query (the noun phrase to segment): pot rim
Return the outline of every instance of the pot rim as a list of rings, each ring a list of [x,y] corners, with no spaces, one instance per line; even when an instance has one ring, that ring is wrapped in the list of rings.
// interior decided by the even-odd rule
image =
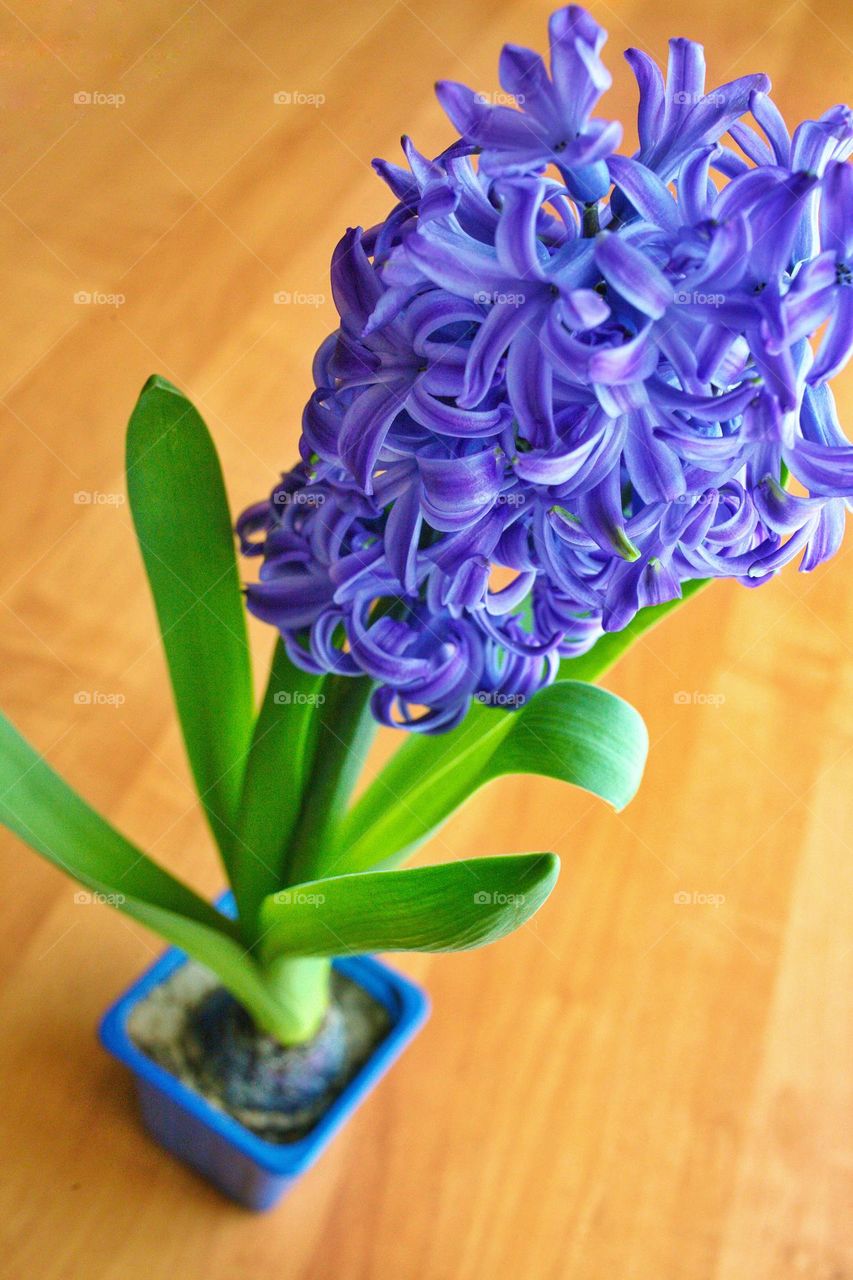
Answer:
[[[356,983],[388,1010],[393,1020],[388,1032],[307,1134],[291,1143],[274,1143],[253,1133],[227,1112],[222,1111],[143,1052],[134,1042],[127,1031],[127,1020],[133,1008],[189,959],[179,948],[170,948],[109,1007],[99,1024],[99,1037],[104,1047],[145,1082],[155,1087],[270,1174],[292,1177],[306,1170],[313,1162],[426,1021],[430,1005],[425,992],[408,978],[370,955],[334,958],[332,968]]]

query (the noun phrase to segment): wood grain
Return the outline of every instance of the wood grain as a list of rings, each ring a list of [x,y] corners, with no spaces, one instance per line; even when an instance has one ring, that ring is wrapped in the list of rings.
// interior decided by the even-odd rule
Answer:
[[[654,747],[642,796],[621,816],[548,782],[503,782],[453,821],[427,852],[433,858],[551,847],[565,859],[557,895],[529,927],[489,952],[400,962],[429,986],[436,1010],[427,1030],[281,1211],[259,1220],[231,1206],[148,1143],[133,1114],[129,1083],[93,1042],[98,1012],[159,948],[155,939],[103,908],[75,905],[73,886],[10,839],[2,840],[3,960],[0,983],[1,1276],[43,1280],[329,1280],[515,1280],[840,1280],[853,1272],[844,1215],[849,1194],[851,719],[850,550],[810,578],[791,573],[759,593],[718,585],[637,648],[610,680],[647,718]],[[203,409],[220,446],[234,508],[258,497],[293,458],[312,351],[332,323],[327,261],[341,228],[381,217],[388,200],[367,164],[374,154],[393,157],[404,128],[429,153],[450,137],[430,88],[438,75],[493,88],[500,41],[543,45],[548,5],[456,0],[145,1],[132,5],[12,1],[1,8],[5,79],[0,215],[6,264],[3,420],[2,704],[52,762],[127,831],[207,893],[221,882],[191,792],[122,487],[123,427],[140,384],[154,370],[181,384]],[[633,118],[633,91],[618,52],[633,43],[662,56],[668,34],[689,34],[707,43],[714,83],[766,68],[789,121],[850,97],[851,15],[842,0],[721,0],[677,17],[663,0],[611,0],[592,9],[611,30],[611,113]],[[75,303],[79,292],[124,295],[120,305]],[[74,102],[77,93],[124,95],[121,105]],[[74,701],[94,691],[122,696],[120,705]],[[256,627],[252,640],[264,661],[271,636]]]

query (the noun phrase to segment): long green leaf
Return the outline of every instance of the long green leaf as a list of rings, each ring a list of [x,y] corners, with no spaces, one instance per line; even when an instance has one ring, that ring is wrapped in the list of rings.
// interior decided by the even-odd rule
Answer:
[[[0,713],[0,821],[50,861],[93,890],[117,898],[131,896],[154,907],[172,911],[227,935],[236,933],[235,925],[123,836],[84,801],[23,738],[5,716]]]
[[[299,1010],[292,1007],[286,993],[281,993],[272,982],[270,976],[244,947],[242,943],[174,912],[128,899],[121,909],[191,956],[214,973],[225,987],[250,1011],[256,1023],[265,1030],[287,1042],[290,1033],[299,1020]]]
[[[207,428],[190,402],[171,384],[155,375],[146,383],[131,417],[127,435],[127,480],[132,514],[154,600],[187,751],[196,785],[229,873],[234,863],[234,828],[244,764],[253,724],[253,695],[244,608],[237,569],[232,526],[219,460]]]
[[[0,715],[0,820],[30,846],[114,908],[146,925],[168,942],[178,946],[214,972],[223,984],[251,1011],[256,1021],[275,1035],[290,1028],[293,1016],[266,974],[243,946],[237,925],[151,859],[94,811],[33,749],[4,716]]]
[[[471,948],[497,940],[520,926],[538,910],[556,883],[560,861],[551,853],[474,859],[424,868],[345,875],[301,884],[266,899],[260,915],[266,930],[261,946],[268,965],[281,956],[326,956],[373,951],[451,951]]]
[[[300,813],[306,780],[313,762],[322,709],[325,704],[325,677],[306,674],[290,661],[280,638],[275,647],[266,692],[255,726],[247,761],[237,823],[240,842],[236,854],[232,886],[242,920],[252,923],[263,898],[283,884],[285,852]]]
[[[475,791],[498,776],[510,773],[532,773],[557,778],[594,793],[619,809],[629,802],[639,785],[647,752],[647,734],[641,717],[628,703],[597,686],[566,681],[541,690],[524,708],[513,714],[477,706],[458,729],[434,739],[410,738],[367,790],[344,821],[325,869],[329,872],[357,871],[392,857],[399,858],[419,844]]]

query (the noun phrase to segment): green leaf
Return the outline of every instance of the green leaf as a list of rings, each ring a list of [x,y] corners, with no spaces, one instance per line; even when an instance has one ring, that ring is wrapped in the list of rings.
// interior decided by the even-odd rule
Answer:
[[[50,861],[94,891],[112,896],[126,895],[195,920],[199,924],[228,934],[235,933],[235,925],[124,837],[83,800],[23,738],[5,716],[0,713],[0,821]]]
[[[252,923],[264,897],[283,884],[285,856],[289,840],[299,816],[305,786],[314,757],[321,712],[326,696],[324,689],[326,677],[307,674],[292,663],[280,638],[275,646],[266,693],[258,716],[247,760],[237,824],[240,841],[235,862],[232,886],[242,920]]]
[[[41,855],[116,908],[153,930],[169,943],[178,946],[214,972],[222,982],[251,1012],[257,1023],[273,1034],[288,1036],[296,1018],[268,976],[250,956],[239,937],[238,926],[131,843],[96,812],[33,749],[4,716],[0,715],[0,820]]]
[[[498,739],[528,713],[548,691],[544,690],[521,712],[512,716],[474,703],[462,724],[448,734],[409,738],[344,821],[334,847],[324,864],[328,869],[343,870],[371,865],[392,856],[397,861],[417,845],[459,804],[493,776],[492,757]],[[624,631],[604,635],[586,655],[562,661],[557,684],[595,681],[613,665],[634,641],[707,584],[704,580],[684,584],[682,598],[657,606],[643,609]],[[645,731],[636,735],[636,722],[628,725],[627,756],[615,769],[637,783],[646,749]],[[550,773],[548,768],[539,769],[540,752],[526,771]],[[434,804],[426,800],[434,783],[438,790]],[[399,841],[392,838],[392,828],[399,822]],[[566,779],[586,788],[586,782],[571,777]],[[625,802],[604,795],[618,806]],[[627,798],[634,794],[629,784]],[[435,816],[434,827],[426,825]]]
[[[648,737],[643,719],[630,704],[610,692],[585,683],[564,682],[543,690],[520,712],[492,758],[490,768],[492,775],[532,773],[559,779],[590,792],[609,802],[618,811],[625,807],[635,795],[641,782],[648,749]]]
[[[265,899],[260,916],[266,930],[261,946],[267,964],[282,956],[325,956],[376,951],[451,951],[471,948],[497,940],[522,925],[539,909],[553,888],[559,872],[559,860],[551,853],[488,857],[429,867],[345,875],[304,883]]]
[[[560,664],[557,681],[571,680],[596,681],[612,667],[639,636],[653,628],[676,608],[707,586],[709,579],[686,582],[682,585],[682,597],[658,605],[646,607],[639,611],[630,624],[621,631],[603,634],[589,651],[575,658],[564,659]]]
[[[521,711],[513,713],[476,706],[458,729],[434,738],[411,737],[362,796],[342,824],[326,869],[335,872],[359,870],[390,858],[398,859],[418,845],[475,791],[493,779],[507,773],[530,773],[557,778],[596,794],[620,810],[630,801],[639,786],[647,752],[647,734],[641,717],[630,705],[607,691],[585,683],[565,682],[540,690]]]
[[[220,465],[209,432],[195,408],[173,385],[154,376],[145,385],[130,420],[127,436],[127,479],[132,514],[155,603],[177,707],[195,783],[229,872],[233,864],[234,828],[245,757],[254,719],[251,673],[244,610],[236,562],[232,526]]]
[[[326,858],[330,844],[345,814],[347,805],[377,729],[377,724],[370,711],[370,697],[375,684],[366,677],[331,676],[323,689],[330,695],[318,711],[319,725],[315,759],[298,824],[291,838],[285,869],[285,885],[313,878]]]
[[[286,1044],[305,1038],[301,1033],[304,1015],[301,1007],[305,1000],[306,991],[298,991],[296,1001],[291,1005],[286,994],[274,985],[269,974],[255,961],[240,941],[216,932],[185,917],[150,904],[128,900],[121,909],[184,951],[213,972],[224,986],[248,1009],[257,1025]],[[318,993],[311,984],[306,992],[315,1007]],[[320,1017],[324,991],[319,991]]]

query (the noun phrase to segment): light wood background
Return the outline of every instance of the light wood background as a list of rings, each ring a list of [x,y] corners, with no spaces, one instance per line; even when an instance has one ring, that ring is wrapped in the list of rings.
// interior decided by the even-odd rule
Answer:
[[[517,1280],[840,1280],[853,1274],[844,1217],[849,1191],[851,720],[850,550],[810,578],[791,572],[759,593],[718,585],[637,648],[609,682],[644,712],[653,744],[645,787],[624,816],[549,782],[503,782],[454,821],[428,852],[431,857],[554,848],[565,860],[558,893],[531,925],[489,952],[399,962],[428,986],[436,1008],[428,1028],[315,1169],[275,1214],[258,1219],[233,1207],[151,1145],[137,1124],[128,1080],[93,1040],[100,1010],[159,951],[157,940],[105,908],[75,904],[73,885],[9,838],[2,839],[0,1274],[10,1280]],[[193,805],[145,584],[122,497],[123,425],[144,377],[157,370],[183,386],[202,408],[220,446],[234,509],[263,494],[293,458],[311,354],[333,321],[326,267],[344,226],[375,221],[389,206],[369,159],[394,155],[404,129],[432,154],[450,138],[431,88],[440,75],[496,89],[496,58],[503,39],[543,46],[548,4],[475,0],[194,0],[2,2],[4,143],[0,164],[6,330],[2,351],[2,704],[51,761],[129,833],[207,893],[221,880]],[[843,0],[718,0],[677,17],[663,0],[613,0],[592,10],[611,29],[609,113],[632,120],[635,96],[620,50],[632,43],[663,57],[668,34],[692,34],[709,48],[712,83],[766,68],[791,123],[850,97],[851,15]],[[74,301],[78,293],[122,296],[117,304]],[[252,632],[261,659],[272,637],[260,626]]]

